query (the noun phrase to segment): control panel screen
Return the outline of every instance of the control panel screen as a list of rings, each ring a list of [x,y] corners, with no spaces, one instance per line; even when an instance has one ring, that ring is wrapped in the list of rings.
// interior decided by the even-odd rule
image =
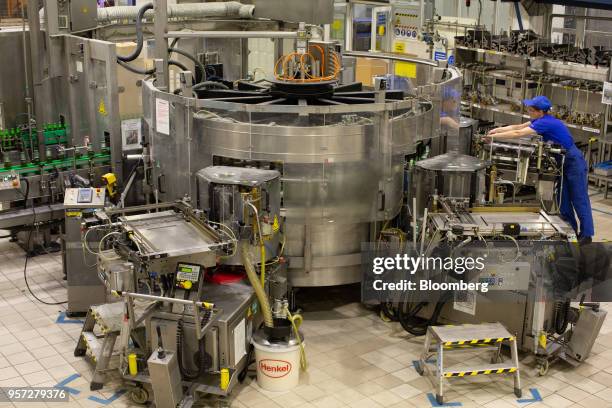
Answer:
[[[93,199],[93,190],[88,188],[84,189],[80,189],[78,190],[77,203],[91,203]]]
[[[177,266],[176,277],[176,283],[177,287],[189,289],[193,286],[193,284],[198,282],[200,278],[200,273],[202,268],[200,265],[183,263],[179,263]],[[186,285],[186,282],[190,282],[191,283]]]

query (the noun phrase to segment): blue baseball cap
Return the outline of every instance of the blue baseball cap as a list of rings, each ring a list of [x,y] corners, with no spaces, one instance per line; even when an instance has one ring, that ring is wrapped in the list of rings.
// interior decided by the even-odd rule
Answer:
[[[533,107],[539,110],[546,111],[551,110],[549,109],[553,106],[550,100],[545,96],[537,96],[531,99],[527,99],[523,100],[523,105]]]

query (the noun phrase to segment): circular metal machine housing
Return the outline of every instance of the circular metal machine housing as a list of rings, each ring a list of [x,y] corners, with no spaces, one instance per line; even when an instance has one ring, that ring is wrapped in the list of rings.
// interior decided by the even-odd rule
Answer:
[[[415,84],[418,96],[393,100],[382,98],[351,104],[340,99],[329,102],[287,104],[273,99],[258,103],[251,101],[243,103],[230,98],[195,99],[159,91],[151,81],[143,82],[143,107],[153,162],[153,179],[157,181],[159,198],[166,201],[186,196],[196,197],[194,174],[202,168],[212,165],[250,166],[281,171],[282,214],[285,218],[283,226],[286,243],[283,255],[289,260],[289,279],[293,286],[327,286],[359,282],[361,278],[361,243],[375,240],[380,223],[394,218],[401,209],[404,191],[403,185],[406,156],[413,153],[418,142],[437,138],[440,133],[440,98],[443,87],[460,87],[460,74],[455,68],[441,69],[424,64],[418,66]],[[169,135],[159,131],[165,120],[169,120]],[[164,112],[167,100],[169,113]]]

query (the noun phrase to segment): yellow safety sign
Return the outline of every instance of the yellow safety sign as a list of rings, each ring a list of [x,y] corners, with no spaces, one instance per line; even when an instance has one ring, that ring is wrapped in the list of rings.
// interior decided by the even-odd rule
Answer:
[[[105,106],[104,99],[101,99],[98,108],[98,112],[103,115],[106,116],[107,114],[106,108]]]
[[[273,221],[273,223],[272,228],[274,232],[276,232],[278,231],[280,227],[278,219],[278,218],[275,214]]]
[[[395,69],[394,71],[395,75],[403,77],[412,78],[416,78],[416,64],[414,63],[402,62],[396,62],[395,65]]]

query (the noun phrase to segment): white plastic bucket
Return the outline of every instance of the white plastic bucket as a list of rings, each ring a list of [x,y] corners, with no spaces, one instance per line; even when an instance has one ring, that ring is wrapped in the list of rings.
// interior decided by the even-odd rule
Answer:
[[[260,344],[256,341],[253,341],[257,367],[257,380],[258,384],[262,389],[270,391],[287,391],[297,386],[299,382],[300,368],[300,346],[297,344],[278,343],[272,344]]]

